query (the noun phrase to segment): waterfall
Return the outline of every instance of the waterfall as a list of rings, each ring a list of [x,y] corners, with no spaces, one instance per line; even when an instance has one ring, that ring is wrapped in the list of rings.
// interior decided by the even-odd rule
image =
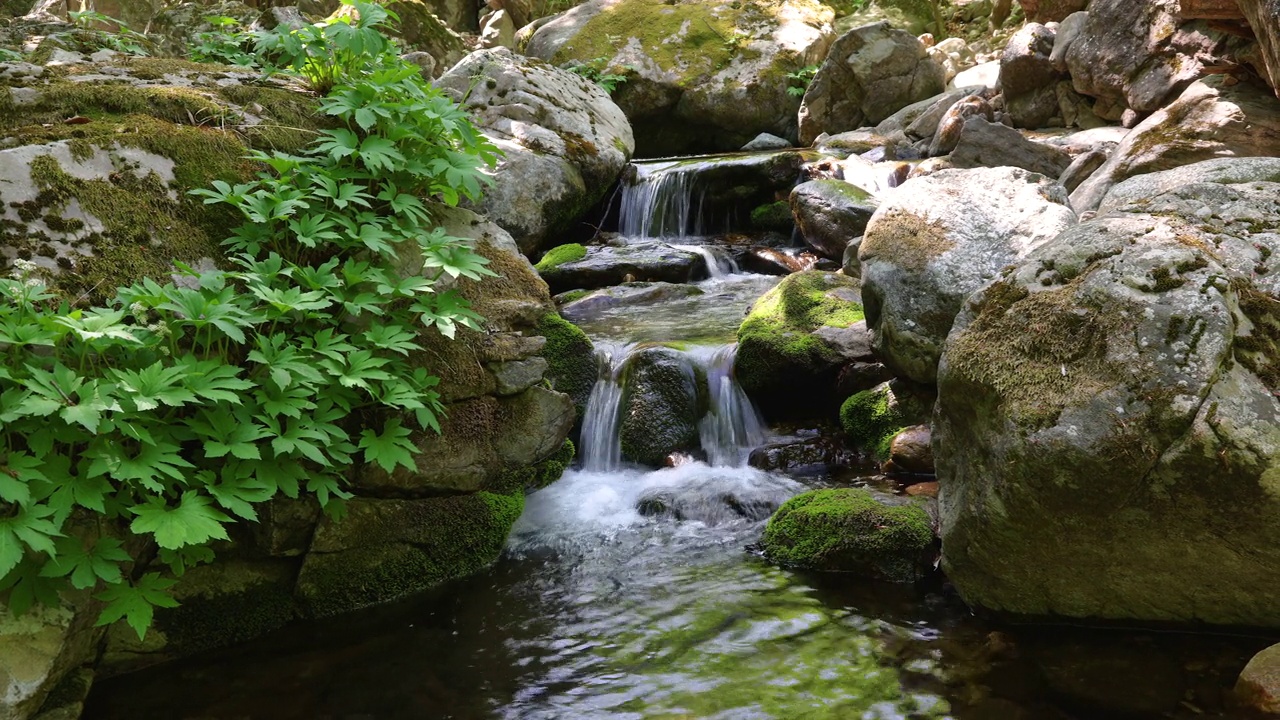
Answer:
[[[712,466],[738,466],[743,464],[749,451],[765,442],[764,423],[745,392],[738,384],[732,374],[737,344],[716,348],[702,359],[701,365],[706,374],[710,396],[709,410],[699,423],[701,445]]]
[[[707,268],[709,277],[716,279],[740,272],[736,262],[725,252],[719,248],[703,245],[671,244],[672,248],[698,254],[702,257]]]
[[[738,467],[743,465],[748,452],[765,442],[764,425],[753,405],[731,374],[737,345],[691,348],[686,354],[706,377],[709,400],[707,413],[699,420],[699,440],[709,464],[715,467]],[[623,379],[627,365],[638,344],[598,348],[601,372],[587,403],[582,430],[582,448],[583,470],[590,472],[616,472],[623,467],[619,430],[626,390]]]
[[[673,238],[677,240],[703,236],[706,231],[703,215],[704,190],[698,187],[698,174],[706,168],[703,163],[666,161],[634,164],[635,175],[631,182],[624,184],[621,191],[619,231],[624,237],[643,238]]]

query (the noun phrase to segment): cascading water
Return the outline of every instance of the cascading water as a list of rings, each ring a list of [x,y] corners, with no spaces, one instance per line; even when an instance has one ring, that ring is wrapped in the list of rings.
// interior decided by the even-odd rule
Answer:
[[[621,468],[621,452],[618,433],[623,387],[621,383],[621,375],[630,352],[630,346],[611,346],[602,344],[597,346],[597,359],[600,369],[600,375],[590,394],[584,414],[582,436],[582,468],[589,472],[612,472]]]
[[[634,164],[635,177],[621,188],[619,231],[623,236],[638,238],[669,238],[682,239],[703,235],[702,213],[703,197],[696,187],[698,166],[673,161],[667,162]]]

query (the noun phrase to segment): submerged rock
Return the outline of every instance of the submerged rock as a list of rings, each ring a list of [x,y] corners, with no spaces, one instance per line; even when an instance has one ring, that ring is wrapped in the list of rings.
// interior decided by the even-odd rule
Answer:
[[[700,447],[698,427],[700,398],[706,392],[700,388],[706,381],[700,378],[689,356],[668,348],[654,347],[640,350],[630,357],[623,376],[624,394],[622,402],[619,436],[623,457],[638,463],[661,468],[671,453],[692,451]]]
[[[792,82],[786,75],[822,61],[834,37],[830,24],[833,14],[829,8],[813,0],[775,0],[745,3],[728,0],[590,0],[539,26],[527,44],[526,54],[557,64],[591,62],[604,57],[604,69],[628,77],[613,96],[635,128],[638,151],[642,156],[657,157],[697,152],[737,150],[762,131],[793,140],[796,135],[796,112],[800,101],[788,92]]]
[[[766,558],[785,565],[820,571],[851,573],[873,579],[894,582],[915,582],[931,572],[936,556],[936,543],[928,514],[916,500],[891,504],[888,498],[882,500],[865,489],[841,488],[806,492],[789,500],[769,519],[760,546]]]
[[[1014,262],[1076,222],[1063,189],[1052,180],[1014,167],[966,170],[944,170],[908,182],[887,197],[873,216],[859,249],[866,312],[878,357],[903,377],[921,383],[933,383],[941,347],[966,297],[996,276],[1004,266]]]
[[[1134,202],[1066,231],[970,298],[948,339],[938,373],[938,399],[934,419],[945,570],[964,598],[975,606],[1016,613],[1280,627],[1280,603],[1261,601],[1251,589],[1280,583],[1280,502],[1274,488],[1280,467],[1280,183],[1254,182],[1233,185],[1195,184]]]
[[[769,413],[819,413],[834,401],[832,396],[840,367],[857,359],[870,359],[870,345],[859,300],[857,281],[839,274],[820,271],[806,271],[789,276],[755,302],[738,332],[738,348],[734,368],[737,380],[746,392]]]
[[[460,104],[480,130],[504,152],[492,174],[496,181],[486,189],[476,208],[513,235],[523,253],[536,253],[546,241],[571,228],[608,191],[630,159],[635,147],[632,131],[625,115],[602,88],[578,75],[519,55],[503,47],[473,52],[435,81],[435,85]]]

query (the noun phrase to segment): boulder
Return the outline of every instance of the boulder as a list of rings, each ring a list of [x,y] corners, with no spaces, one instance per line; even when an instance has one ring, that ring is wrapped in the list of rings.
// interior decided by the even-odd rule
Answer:
[[[575,424],[575,434],[579,429],[584,416],[587,402],[599,376],[599,363],[592,342],[582,330],[556,313],[548,313],[537,323],[536,334],[547,339],[541,353],[547,365],[544,375],[551,384],[552,389],[568,395],[574,405],[576,419]]]
[[[788,275],[792,273],[815,269],[822,270],[838,270],[837,264],[806,249],[757,247],[749,249],[740,262],[742,269],[748,272],[770,275]]]
[[[902,381],[886,381],[866,390],[858,392],[848,397],[840,407],[839,420],[846,439],[854,445],[882,461],[890,458],[893,440],[901,432],[908,427],[926,422],[930,413],[933,399],[927,389],[910,385]]]
[[[1110,156],[1109,160],[1071,194],[1072,205],[1080,212],[1096,208],[1113,185],[1129,177],[1173,168],[1212,158],[1226,156],[1280,156],[1280,101],[1247,84],[1229,84],[1224,76],[1210,76],[1189,86],[1175,102],[1152,115],[1132,130]]]
[[[505,153],[492,174],[495,179],[475,208],[511,233],[524,253],[534,254],[547,240],[572,227],[613,185],[634,151],[634,139],[626,118],[601,87],[575,74],[515,54],[505,47],[473,52],[434,82],[440,89],[463,106],[479,129]]]
[[[605,58],[604,70],[628,76],[615,92],[615,99],[635,128],[639,155],[655,157],[710,151],[736,150],[763,131],[794,141],[799,100],[787,91],[793,82],[787,75],[823,61],[834,37],[831,27],[832,10],[814,0],[780,0],[769,4],[716,0],[588,0],[540,26],[530,39],[525,53],[559,65]]]
[[[505,10],[497,10],[485,16],[480,29],[480,44],[481,48],[505,47],[511,49],[515,49],[515,36],[516,28],[510,14]]]
[[[955,103],[944,115],[929,145],[927,154],[930,158],[950,154],[958,144],[966,122],[969,117],[981,117],[990,122],[994,122],[995,116],[990,104],[979,95],[971,95]]]
[[[946,84],[943,69],[929,57],[923,44],[907,32],[893,28],[886,22],[852,29],[837,39],[805,92],[799,114],[799,138],[802,145],[809,145],[821,132],[837,133],[879,123],[906,106],[932,97],[942,92]]]
[[[981,93],[984,88],[979,86],[971,86],[954,89],[904,107],[875,126],[874,133],[898,144],[906,144],[933,137],[938,127],[948,110],[959,101],[971,95]]]
[[[1273,716],[1280,715],[1280,645],[1272,645],[1254,655],[1239,675],[1234,690],[1235,697],[1241,705],[1249,710]]]
[[[656,281],[683,283],[706,277],[708,272],[703,256],[690,250],[678,249],[660,241],[644,241],[611,246],[593,246],[584,248],[585,252],[580,258],[547,264],[546,258],[538,264],[539,273],[555,293],[575,289],[592,289],[636,281]]]
[[[915,425],[903,429],[891,438],[887,461],[881,466],[884,473],[890,475],[904,474],[911,475],[934,475],[935,466],[931,442],[931,429],[929,425]]]
[[[978,113],[965,119],[950,156],[951,165],[958,168],[997,167],[1017,167],[1056,179],[1072,162],[1070,155],[1050,144],[1030,140],[1017,130],[1002,124],[990,122]]]
[[[1059,177],[1059,183],[1069,192],[1073,191],[1104,164],[1109,157],[1105,152],[1098,150],[1091,150],[1077,156]]]
[[[840,274],[815,270],[792,274],[755,302],[739,330],[734,372],[739,384],[766,414],[820,413],[830,403],[841,367],[850,362],[870,359],[871,350],[860,301],[857,281]]]
[[[759,546],[767,559],[784,565],[819,571],[852,573],[869,579],[908,583],[922,579],[932,571],[936,556],[936,543],[929,516],[918,501],[878,496],[863,488],[836,488],[806,492],[785,502],[769,520]]]
[[[1015,127],[1026,128],[1037,128],[1046,126],[1051,118],[1059,115],[1057,84],[1062,75],[1053,66],[1050,59],[1054,46],[1055,32],[1041,24],[1033,22],[1025,25],[1010,39],[1001,57],[1000,82],[1004,97],[1005,107]]]
[[[1271,86],[1280,98],[1280,0],[1239,0],[1238,5],[1246,17],[1258,40]]]
[[[851,184],[840,180],[813,180],[796,186],[790,197],[790,207],[803,240],[819,254],[831,260],[842,261],[847,246],[853,239],[861,236],[878,203],[870,194]]]
[[[1073,13],[1061,21],[1054,36],[1054,41],[1050,57],[1050,63],[1055,70],[1064,73],[1069,72],[1066,60],[1070,47],[1083,33],[1088,19],[1088,13],[1082,11]]]
[[[1005,167],[988,169],[944,170],[907,182],[884,200],[871,220],[859,250],[867,319],[879,358],[900,376],[922,383],[933,383],[942,345],[966,297],[996,276],[1004,266],[1014,262],[1076,222],[1076,217],[1067,204],[1066,191],[1050,179],[1017,168]]]
[[[834,470],[848,467],[857,462],[857,455],[836,438],[817,436],[767,444],[751,451],[748,460],[749,466],[767,471],[785,473],[791,475],[818,475],[829,474]]]
[[[1105,213],[1127,205],[1143,202],[1183,186],[1203,183],[1238,184],[1257,182],[1280,182],[1280,157],[1240,157],[1211,159],[1163,171],[1139,175],[1123,181],[1111,188],[1102,201],[1099,211]]]
[[[815,139],[814,149],[823,155],[846,157],[850,155],[860,155],[867,152],[893,145],[891,140],[872,131],[862,130],[853,130],[826,136],[828,137]]]
[[[791,141],[763,131],[740,149],[751,152],[756,151],[781,150],[788,149],[792,147]]]
[[[652,467],[662,467],[670,453],[696,451],[700,446],[698,423],[700,416],[699,397],[707,391],[699,389],[706,379],[700,380],[690,357],[670,348],[653,347],[640,350],[629,358],[623,377],[624,395],[622,400],[619,436],[623,458]]]
[[[958,72],[949,85],[958,88],[975,87],[980,89],[984,88],[993,90],[999,88],[1000,63],[997,59],[976,65],[970,68]]]
[[[1272,182],[1198,183],[1135,201],[1064,232],[970,298],[949,337],[939,366],[934,431],[946,573],[969,604],[1001,611],[1039,615],[1280,627],[1280,603],[1260,601],[1254,589],[1280,582],[1280,500],[1273,489],[1280,470],[1280,202],[1280,184]]]
[[[1061,22],[1072,14],[1082,10],[1089,4],[1089,0],[1017,0],[1023,9],[1025,18],[1032,23],[1052,23]]]
[[[1216,65],[1226,46],[1226,34],[1210,30],[1203,21],[1180,22],[1178,0],[1150,0],[1142,3],[1129,0],[1094,0],[1089,6],[1083,30],[1066,51],[1066,62],[1075,88],[1079,93],[1099,99],[1098,114],[1109,120],[1119,120],[1124,110],[1131,109],[1141,116],[1156,111],[1204,73],[1205,65]]]

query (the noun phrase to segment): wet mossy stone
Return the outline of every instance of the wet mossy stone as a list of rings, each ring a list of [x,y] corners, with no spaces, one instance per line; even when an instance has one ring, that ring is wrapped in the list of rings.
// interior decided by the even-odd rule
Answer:
[[[540,272],[554,268],[567,263],[583,259],[587,254],[586,248],[582,244],[573,243],[557,246],[547,251],[535,266]]]
[[[689,357],[683,353],[664,347],[652,347],[641,350],[632,356],[623,374],[624,392],[620,430],[622,457],[645,465],[661,467],[671,453],[692,451],[700,446],[698,423],[700,416],[698,399],[706,394],[700,390],[706,379],[698,373]]]
[[[810,405],[831,405],[838,370],[848,360],[849,344],[841,336],[860,332],[863,313],[857,281],[841,274],[821,271],[806,271],[790,275],[755,303],[738,331],[738,347],[735,363],[736,378],[747,393],[771,414],[803,410]]]
[[[750,213],[751,224],[754,229],[762,231],[775,231],[789,233],[794,227],[795,223],[789,203],[783,200],[758,206]]]
[[[890,506],[862,488],[835,488],[807,492],[787,500],[768,521],[761,543],[765,557],[780,564],[817,571],[854,573],[873,579],[894,582],[912,582],[922,579],[931,571],[936,555],[936,542],[929,517],[920,502],[905,502]]]
[[[544,377],[551,382],[552,389],[565,393],[573,400],[577,417],[576,425],[580,425],[584,414],[586,405],[599,374],[598,363],[593,344],[589,338],[579,327],[564,319],[558,313],[548,313],[542,317],[535,329],[536,333],[545,337],[547,341],[541,355],[548,361]]]
[[[532,466],[510,470],[502,474],[490,488],[493,492],[509,494],[535,490],[546,487],[559,479],[572,462],[576,454],[576,447],[572,441],[566,439],[561,448],[549,458]]]
[[[907,424],[886,382],[878,387],[852,395],[842,405],[840,411],[840,424],[847,437],[858,446],[871,451],[879,459],[888,459],[890,441]]]

